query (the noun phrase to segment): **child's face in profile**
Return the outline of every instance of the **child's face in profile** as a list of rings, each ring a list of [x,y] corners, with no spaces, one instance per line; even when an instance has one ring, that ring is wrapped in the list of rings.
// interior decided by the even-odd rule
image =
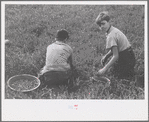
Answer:
[[[110,25],[109,22],[108,22],[105,20],[102,21],[98,24],[100,29],[105,32],[108,30]]]

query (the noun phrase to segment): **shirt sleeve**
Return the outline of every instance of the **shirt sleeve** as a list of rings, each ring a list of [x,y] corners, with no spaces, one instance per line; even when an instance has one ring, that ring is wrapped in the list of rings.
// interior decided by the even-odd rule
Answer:
[[[114,46],[118,46],[116,40],[115,41],[114,37],[111,37],[111,36],[107,38],[106,47],[106,49],[109,49],[113,47]]]

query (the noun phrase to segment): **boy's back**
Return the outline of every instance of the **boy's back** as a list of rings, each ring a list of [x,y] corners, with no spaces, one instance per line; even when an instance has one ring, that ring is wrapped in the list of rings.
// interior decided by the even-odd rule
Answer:
[[[52,70],[50,71],[66,71],[70,69],[70,65],[67,62],[67,61],[69,57],[72,53],[72,48],[68,45],[64,43],[57,41],[54,43],[53,43],[47,47],[46,60],[46,65],[44,67],[44,72]]]

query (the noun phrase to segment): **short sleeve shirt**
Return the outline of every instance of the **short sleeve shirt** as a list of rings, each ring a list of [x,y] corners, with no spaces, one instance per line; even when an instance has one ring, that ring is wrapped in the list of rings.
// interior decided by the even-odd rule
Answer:
[[[44,73],[48,71],[68,71],[66,70],[70,69],[70,64],[67,63],[68,58],[72,55],[73,51],[71,47],[65,43],[59,41],[55,41],[57,42],[53,43],[47,47],[46,59],[46,63],[43,69],[42,73]]]
[[[118,51],[120,52],[126,49],[131,46],[126,36],[118,29],[112,26],[111,27],[108,33],[107,33],[106,48],[106,49],[110,49],[114,46],[117,46],[118,47]]]

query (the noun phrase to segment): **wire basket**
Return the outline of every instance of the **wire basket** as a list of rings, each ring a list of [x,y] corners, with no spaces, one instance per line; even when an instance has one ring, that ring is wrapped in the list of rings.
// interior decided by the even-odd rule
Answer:
[[[105,84],[106,87],[109,87],[111,83],[110,79],[106,78],[108,77],[100,76],[102,77],[93,76],[95,77],[90,77],[90,80],[93,81]]]
[[[36,89],[40,86],[40,80],[36,77],[32,75],[27,74],[23,74],[21,75],[16,75],[10,78],[9,79],[7,82],[8,87],[13,90],[16,91],[23,92],[27,92],[32,91]]]

